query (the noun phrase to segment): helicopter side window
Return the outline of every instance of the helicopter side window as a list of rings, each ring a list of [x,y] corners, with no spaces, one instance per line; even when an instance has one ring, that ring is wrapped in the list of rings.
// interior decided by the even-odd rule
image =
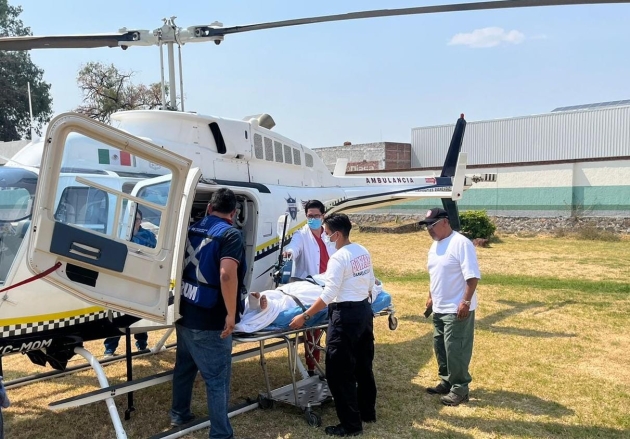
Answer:
[[[269,138],[265,137],[264,139],[265,155],[265,160],[269,161],[273,161],[274,160],[273,153],[273,149],[272,140]]]
[[[263,146],[262,136],[259,134],[254,134],[254,150],[256,159],[260,159],[260,160],[264,159]]]
[[[296,148],[294,148],[293,151],[293,161],[295,165],[301,165],[301,156],[300,151]]]
[[[313,157],[311,154],[307,153],[305,153],[305,165],[308,167],[312,167],[314,166]]]
[[[284,145],[284,159],[285,163],[290,164],[292,164],[292,150],[290,146],[286,145]]]
[[[281,163],[283,162],[283,150],[281,142],[275,141],[274,140],[275,156],[275,161]]]
[[[215,122],[211,122],[209,126],[216,144],[218,153],[225,154],[227,151],[226,145],[222,134],[219,125]]]

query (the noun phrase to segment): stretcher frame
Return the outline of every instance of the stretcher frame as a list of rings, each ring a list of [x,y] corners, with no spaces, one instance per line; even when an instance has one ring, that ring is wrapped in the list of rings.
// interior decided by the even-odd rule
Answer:
[[[271,409],[276,401],[300,408],[307,423],[312,426],[319,427],[322,422],[321,415],[312,409],[332,399],[325,376],[324,367],[315,359],[314,350],[326,350],[320,346],[321,338],[327,330],[328,322],[306,328],[281,330],[259,331],[252,333],[241,333],[233,335],[233,341],[237,343],[258,343],[260,352],[260,363],[263,374],[265,391],[258,394],[258,404],[261,409]],[[266,342],[279,339],[284,342],[287,348],[289,373],[292,383],[276,389],[271,388],[265,355]],[[305,348],[305,355],[313,361],[319,373],[309,377],[299,355],[299,347],[304,341],[308,332],[314,334],[316,330],[321,330],[320,335],[314,338],[314,342]],[[388,316],[390,330],[395,330],[397,326],[397,320],[393,303],[382,310],[374,313],[374,317]],[[298,370],[303,378],[296,381],[296,375]]]

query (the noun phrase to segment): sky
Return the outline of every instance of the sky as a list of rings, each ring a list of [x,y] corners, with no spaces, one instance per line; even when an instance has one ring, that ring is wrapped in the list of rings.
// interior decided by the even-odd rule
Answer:
[[[410,142],[412,127],[453,124],[462,112],[468,121],[484,120],[546,113],[557,107],[630,98],[628,87],[630,34],[627,30],[630,5],[585,5],[392,17],[317,24],[228,35],[220,46],[209,42],[183,46],[185,110],[239,120],[251,114],[268,113],[275,119],[277,132],[311,148],[339,145],[386,141]],[[182,27],[220,22],[228,26],[376,9],[410,7],[444,3],[439,1],[407,0],[347,0],[343,2],[204,0],[177,2],[166,0],[110,0],[103,2],[76,0],[49,2],[38,0],[9,0],[10,4],[24,7],[20,17],[35,35],[59,35],[116,32],[122,27],[153,30],[161,26],[163,17],[177,16],[175,23]],[[44,72],[44,80],[51,84],[54,113],[70,111],[82,102],[75,76],[83,64],[92,61],[115,64],[121,71],[135,71],[134,82],[151,84],[160,80],[158,47],[132,47],[125,51],[118,48],[33,50],[30,57]]]

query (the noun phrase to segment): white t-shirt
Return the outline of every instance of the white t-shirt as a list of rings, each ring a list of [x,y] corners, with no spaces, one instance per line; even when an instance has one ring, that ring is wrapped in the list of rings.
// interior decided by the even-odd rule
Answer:
[[[334,302],[357,302],[365,300],[374,286],[375,280],[370,254],[364,247],[358,244],[353,243],[343,247],[335,252],[330,258],[325,275],[325,286],[320,298],[327,304]]]
[[[471,241],[454,230],[450,236],[440,241],[434,241],[428,253],[428,269],[430,277],[430,290],[433,303],[433,312],[438,313],[456,313],[459,305],[465,296],[466,280],[473,278],[481,279],[475,248]],[[477,296],[475,291],[471,300],[470,311],[475,310],[477,306]]]

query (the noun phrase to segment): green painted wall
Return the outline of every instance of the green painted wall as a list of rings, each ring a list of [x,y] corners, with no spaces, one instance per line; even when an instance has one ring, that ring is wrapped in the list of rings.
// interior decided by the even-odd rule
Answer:
[[[578,186],[572,187],[513,188],[495,189],[471,189],[465,192],[462,200],[458,203],[460,210],[487,210],[498,214],[513,215],[516,211],[533,213],[537,212],[558,215],[568,215],[575,211],[588,215],[590,211],[594,216],[598,212],[605,212],[630,215],[630,186]],[[373,209],[369,212],[380,213],[423,213],[427,209],[441,204],[439,200],[424,199]]]

